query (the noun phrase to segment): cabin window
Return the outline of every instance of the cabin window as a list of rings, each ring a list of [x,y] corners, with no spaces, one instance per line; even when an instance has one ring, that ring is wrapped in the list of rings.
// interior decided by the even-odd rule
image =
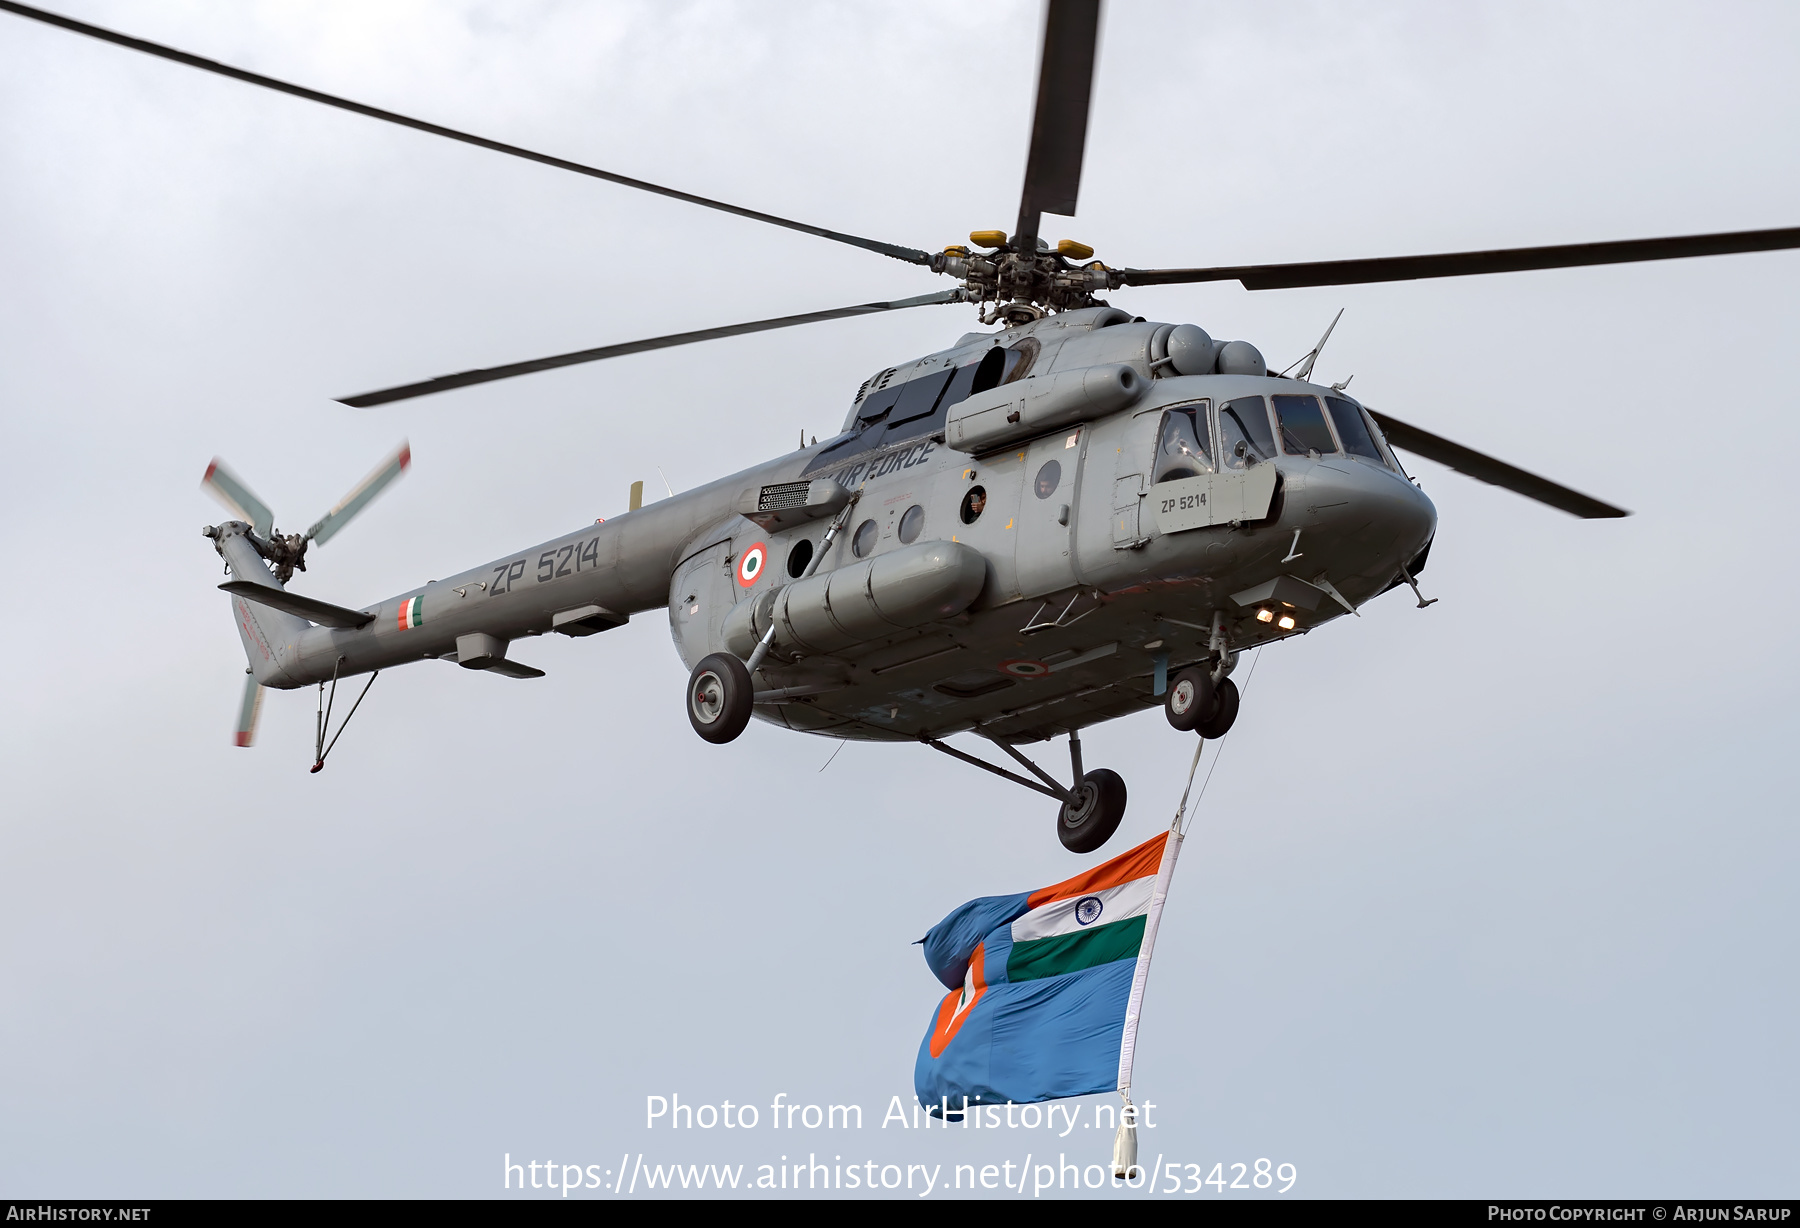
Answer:
[[[960,505],[959,515],[962,523],[972,525],[981,517],[986,505],[987,493],[983,487],[978,485],[970,488],[966,493]]]
[[[1325,402],[1345,451],[1352,455],[1361,456],[1385,465],[1385,461],[1376,445],[1358,406],[1345,398],[1326,397]]]
[[[1045,462],[1036,475],[1033,490],[1039,500],[1048,499],[1056,490],[1060,482],[1061,466],[1057,460],[1053,459]]]
[[[1284,394],[1273,397],[1276,414],[1280,426],[1283,450],[1292,455],[1335,454],[1338,449],[1317,398],[1311,395]]]
[[[1218,411],[1219,454],[1225,467],[1233,469],[1245,469],[1258,461],[1271,459],[1275,454],[1274,440],[1264,399],[1260,395],[1233,399]]]
[[[859,558],[867,557],[873,550],[877,541],[878,527],[874,519],[866,519],[858,527],[853,537],[851,545],[853,553]]]
[[[815,548],[810,540],[802,538],[791,548],[786,565],[789,576],[798,579],[812,559]]]
[[[1158,483],[1197,476],[1212,471],[1210,436],[1206,403],[1166,410],[1162,423],[1154,472],[1154,482]]]
[[[923,528],[924,514],[922,506],[915,504],[908,508],[901,518],[898,527],[898,535],[902,543],[910,545],[918,539]]]

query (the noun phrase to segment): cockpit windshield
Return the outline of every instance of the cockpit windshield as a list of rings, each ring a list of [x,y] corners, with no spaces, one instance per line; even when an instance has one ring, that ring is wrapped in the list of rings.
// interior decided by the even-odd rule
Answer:
[[[1171,409],[1165,412],[1159,440],[1154,479],[1156,483],[1198,476],[1212,470],[1209,424],[1206,401],[1198,404]]]
[[[1319,455],[1336,454],[1338,448],[1324,417],[1317,397],[1310,395],[1281,394],[1272,397],[1280,427],[1284,451],[1293,455]]]
[[[1271,459],[1276,453],[1265,401],[1260,395],[1235,399],[1220,408],[1218,415],[1219,435],[1219,454],[1224,465],[1232,469],[1245,469],[1259,461]]]
[[[1376,444],[1359,407],[1346,398],[1327,396],[1325,402],[1346,452],[1369,459],[1385,466],[1386,462]]]

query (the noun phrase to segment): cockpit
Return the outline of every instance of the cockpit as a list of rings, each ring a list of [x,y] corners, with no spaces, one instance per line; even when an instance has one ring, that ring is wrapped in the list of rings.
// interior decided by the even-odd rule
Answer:
[[[1242,470],[1281,455],[1314,458],[1341,456],[1357,458],[1400,473],[1392,456],[1379,443],[1366,411],[1349,397],[1303,393],[1241,396],[1215,405],[1208,399],[1165,409],[1158,440],[1153,482],[1160,483],[1226,470]]]

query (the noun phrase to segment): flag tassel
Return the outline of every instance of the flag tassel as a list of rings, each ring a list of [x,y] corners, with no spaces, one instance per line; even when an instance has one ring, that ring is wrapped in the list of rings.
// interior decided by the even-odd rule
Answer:
[[[1114,1178],[1128,1179],[1137,1167],[1137,1139],[1135,1123],[1135,1111],[1127,1091],[1122,1089],[1120,1093],[1125,1103],[1120,1115],[1120,1123],[1114,1145],[1112,1167]]]

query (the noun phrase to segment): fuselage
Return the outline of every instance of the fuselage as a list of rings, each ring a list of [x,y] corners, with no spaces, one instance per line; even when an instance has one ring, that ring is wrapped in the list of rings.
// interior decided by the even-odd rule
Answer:
[[[375,619],[358,630],[323,628],[234,597],[251,669],[266,686],[290,687],[457,652],[458,639],[479,634],[506,644],[556,630],[583,635],[665,606],[678,653],[689,667],[712,651],[744,652],[745,602],[771,602],[819,549],[831,516],[789,522],[757,512],[777,495],[826,480],[857,496],[836,543],[818,565],[821,575],[935,541],[978,552],[985,573],[973,598],[951,615],[898,627],[881,623],[868,638],[822,652],[778,637],[757,676],[758,716],[799,730],[870,739],[914,739],[974,728],[1019,741],[1045,737],[1155,704],[1159,678],[1217,648],[1215,628],[1231,652],[1310,629],[1394,586],[1431,541],[1435,509],[1404,473],[1367,413],[1336,390],[1261,374],[1176,375],[1165,353],[1171,328],[1096,307],[962,339],[956,346],[870,378],[837,436],[698,488],[365,607]],[[956,405],[987,384],[1029,388],[1062,372],[1120,366],[1136,371],[1146,386],[1129,406],[972,451],[956,450]]]

